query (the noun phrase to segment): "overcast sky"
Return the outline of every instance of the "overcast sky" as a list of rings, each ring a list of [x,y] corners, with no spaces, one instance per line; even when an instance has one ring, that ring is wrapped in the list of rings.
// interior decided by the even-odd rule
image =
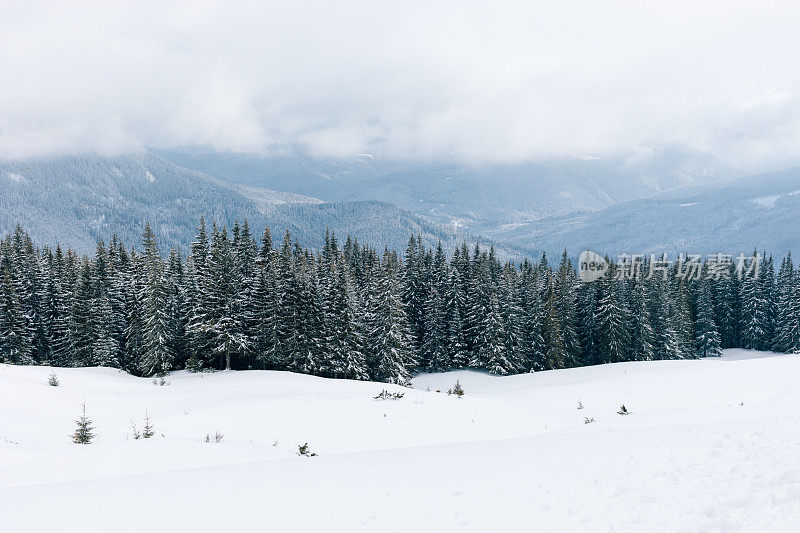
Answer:
[[[79,3],[0,0],[0,157],[99,150],[105,152],[201,145],[221,150],[259,151],[277,143],[300,143],[316,153],[335,155],[376,152],[403,157],[432,157],[454,153],[468,159],[502,161],[558,155],[596,155],[674,142],[710,152],[741,165],[766,169],[800,162],[800,11],[795,2],[662,2],[551,2],[391,2],[338,0],[323,2],[95,2]]]

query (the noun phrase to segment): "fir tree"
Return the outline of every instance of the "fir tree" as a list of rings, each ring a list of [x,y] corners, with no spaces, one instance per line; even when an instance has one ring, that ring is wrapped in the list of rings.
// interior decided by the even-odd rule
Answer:
[[[376,287],[371,305],[374,313],[370,322],[370,378],[379,381],[407,385],[410,381],[410,374],[408,368],[415,364],[412,356],[413,338],[408,323],[401,295],[400,282],[397,276],[395,261],[387,250],[384,254],[383,264],[376,281]]]
[[[718,330],[713,318],[713,309],[710,296],[709,285],[706,283],[702,283],[698,297],[697,306],[697,318],[695,326],[696,337],[695,338],[697,353],[700,357],[714,357],[722,355],[721,340]]]
[[[491,295],[489,309],[484,318],[475,341],[475,353],[470,365],[474,367],[488,370],[491,374],[506,375],[515,372],[514,365],[509,359],[504,339],[505,332],[503,326],[496,295]]]
[[[154,234],[148,223],[143,238],[144,253],[141,259],[144,278],[139,299],[142,303],[144,318],[142,322],[142,351],[139,367],[140,372],[146,376],[155,375],[164,375],[172,369],[174,361],[174,354],[170,351],[169,324],[166,307],[167,296],[163,278],[163,264],[159,255]]]
[[[740,327],[740,343],[742,348],[753,349],[760,349],[765,339],[768,318],[767,303],[764,299],[765,295],[758,278],[754,275],[744,275],[741,283],[739,295],[741,304]],[[758,256],[754,253],[751,261],[756,261]]]
[[[69,328],[70,338],[70,348],[72,359],[76,365],[82,366],[91,365],[94,340],[92,303],[94,294],[92,283],[91,267],[88,261],[83,261],[80,278],[73,302]]]
[[[155,434],[149,415],[146,413],[145,419],[145,423],[141,435],[141,437],[145,439],[152,438]]]
[[[646,291],[646,285],[641,281],[634,281],[635,285],[632,291],[630,291],[629,324],[629,337],[631,345],[631,350],[630,359],[640,361],[648,361],[655,358],[655,352],[654,348],[655,336],[651,323],[650,314],[650,306]]]
[[[77,444],[90,444],[95,436],[91,418],[87,418],[85,402],[82,405],[82,413],[80,417],[76,422],[77,427],[72,436],[73,442]]]
[[[11,277],[8,273],[3,273],[0,282],[0,360],[6,363],[17,364],[34,364],[31,354],[31,344],[29,334],[27,330],[24,312],[23,308],[14,289]]]
[[[330,365],[332,377],[367,380],[369,376],[364,349],[364,338],[362,331],[363,325],[356,316],[355,305],[345,265],[341,264],[335,270],[336,277],[331,297],[331,306],[329,310],[331,323],[328,340]]]
[[[577,329],[577,291],[578,279],[572,264],[565,249],[562,255],[562,259],[556,274],[554,288],[556,305],[564,348],[564,360],[565,366],[577,366],[582,358],[581,344]]]
[[[600,362],[607,363],[619,362],[627,360],[629,343],[626,325],[626,315],[624,307],[621,303],[621,282],[613,280],[615,271],[613,267],[609,269],[608,278],[603,280],[600,287],[601,295],[599,299],[595,319],[599,336],[598,343],[598,357]]]

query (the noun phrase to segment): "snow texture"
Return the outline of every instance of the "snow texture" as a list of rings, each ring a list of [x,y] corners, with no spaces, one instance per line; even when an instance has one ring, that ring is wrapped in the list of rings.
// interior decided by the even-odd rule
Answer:
[[[266,371],[170,374],[163,385],[105,368],[75,369],[0,365],[0,530],[8,533],[52,531],[382,531],[794,531],[800,518],[800,416],[800,357],[728,349],[721,359],[623,363],[502,377],[471,371],[418,375],[411,390],[397,386]],[[70,437],[84,401],[98,437],[89,446],[72,445]],[[157,434],[150,440],[133,440],[130,421],[141,427],[147,412]],[[382,389],[406,392],[397,402],[373,399]],[[466,393],[461,399],[445,393],[458,379]],[[318,457],[298,457],[298,445],[307,442]],[[205,443],[205,434],[223,433],[222,443]],[[48,376],[55,370],[60,386],[48,386]],[[623,403],[632,415],[615,414]]]

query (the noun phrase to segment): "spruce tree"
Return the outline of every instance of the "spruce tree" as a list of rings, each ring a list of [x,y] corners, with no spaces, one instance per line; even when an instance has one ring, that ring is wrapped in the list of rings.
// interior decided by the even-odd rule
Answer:
[[[739,295],[741,308],[740,321],[740,347],[748,349],[760,349],[765,339],[768,318],[767,303],[764,299],[765,295],[758,277],[754,275],[744,275],[740,287]],[[756,261],[756,253],[750,260]]]
[[[410,330],[401,295],[401,285],[398,278],[396,261],[387,250],[384,254],[381,268],[377,276],[373,300],[371,304],[374,313],[370,322],[370,378],[378,381],[406,385],[410,383],[410,374],[408,368],[413,367],[415,363],[413,357],[413,337]]]
[[[544,307],[539,288],[538,270],[525,261],[522,268],[519,291],[521,300],[522,316],[520,324],[520,352],[518,359],[522,371],[530,372],[543,370],[545,366],[545,358],[546,346],[542,328],[545,322]]]
[[[444,302],[439,292],[439,288],[435,284],[431,283],[425,311],[425,326],[422,347],[422,365],[431,371],[444,371],[450,369],[452,365],[451,355],[447,345],[447,328]]]
[[[92,305],[94,293],[93,289],[91,267],[88,261],[84,260],[81,267],[81,273],[73,302],[69,325],[71,358],[77,366],[87,366],[92,364],[93,346],[94,342],[93,315]]]
[[[567,363],[568,356],[564,339],[562,327],[562,317],[559,312],[557,299],[555,291],[553,278],[550,278],[548,287],[544,302],[544,306],[543,315],[544,319],[543,326],[543,333],[545,344],[545,353],[542,368],[546,370],[564,368]]]
[[[345,263],[340,263],[335,270],[335,282],[331,299],[331,306],[329,310],[331,323],[330,336],[328,340],[330,365],[332,377],[365,380],[369,378],[369,373],[364,352],[364,336],[362,332],[363,325],[356,315],[355,305]]]
[[[493,374],[504,375],[514,373],[516,369],[509,357],[504,339],[505,333],[502,322],[497,295],[491,294],[489,308],[478,331],[475,342],[475,352],[469,366],[486,370]]]
[[[565,352],[565,366],[577,366],[582,359],[581,344],[577,329],[577,290],[578,282],[575,270],[565,250],[562,255],[561,261],[555,276],[554,288],[556,305]]]
[[[655,335],[651,325],[650,310],[650,306],[645,283],[641,280],[635,280],[633,289],[630,292],[630,302],[628,316],[630,317],[629,324],[629,337],[631,345],[631,350],[630,359],[638,361],[648,361],[655,358],[655,351],[654,347],[655,339]]]
[[[60,273],[50,273],[45,296],[45,318],[47,326],[47,337],[50,348],[50,358],[49,363],[55,366],[71,366],[71,360],[69,346],[69,331],[68,312],[57,284]]]
[[[695,326],[695,338],[697,353],[700,357],[715,357],[722,356],[721,339],[715,323],[709,287],[708,283],[701,282],[700,292],[698,296],[697,307],[697,318]]]
[[[10,275],[6,271],[0,279],[0,361],[12,364],[34,364],[31,354],[31,344],[29,334],[26,325],[24,311],[15,291]]]
[[[791,352],[797,344],[798,327],[797,320],[791,311],[793,295],[793,289],[795,273],[790,253],[782,261],[777,277],[776,292],[775,334],[771,344],[771,349],[780,352]]]
[[[82,405],[82,413],[78,420],[76,420],[76,429],[72,436],[73,443],[87,445],[91,443],[95,436],[94,432],[94,428],[92,425],[92,421],[86,414],[86,406],[84,402]]]
[[[607,278],[599,282],[600,296],[595,317],[598,334],[598,359],[603,363],[610,363],[628,360],[630,347],[626,325],[626,316],[625,309],[622,303],[622,282],[613,279],[615,271],[613,267],[608,270]]]
[[[164,375],[173,368],[174,356],[170,349],[170,340],[169,336],[170,326],[166,308],[167,294],[163,278],[163,264],[158,252],[155,236],[148,223],[143,238],[143,254],[141,260],[144,277],[139,299],[142,303],[144,318],[142,322],[142,351],[139,367],[140,372],[145,376],[158,375]]]

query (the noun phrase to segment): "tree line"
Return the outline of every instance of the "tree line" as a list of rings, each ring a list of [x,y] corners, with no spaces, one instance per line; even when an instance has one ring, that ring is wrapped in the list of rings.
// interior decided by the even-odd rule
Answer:
[[[736,277],[733,262],[722,267],[704,262],[697,277],[681,276],[677,263],[661,276],[621,276],[622,265],[612,263],[605,276],[593,283],[581,283],[567,253],[553,266],[544,254],[539,262],[499,262],[492,249],[464,243],[448,256],[441,245],[428,250],[417,236],[411,236],[404,254],[363,245],[348,236],[343,245],[329,232],[317,253],[303,247],[287,232],[276,247],[267,227],[258,244],[246,221],[229,229],[201,222],[186,258],[174,249],[163,258],[151,227],[146,225],[140,248],[127,248],[117,237],[99,242],[92,258],[58,247],[35,247],[29,235],[20,227],[0,241],[0,361],[12,364],[115,367],[140,376],[162,375],[172,370],[277,369],[337,378],[364,379],[406,384],[414,372],[474,368],[501,375],[604,363],[719,356],[722,348],[735,347],[793,352],[800,351],[800,278],[789,255],[782,260],[776,276],[772,258],[754,256],[760,275]]]

